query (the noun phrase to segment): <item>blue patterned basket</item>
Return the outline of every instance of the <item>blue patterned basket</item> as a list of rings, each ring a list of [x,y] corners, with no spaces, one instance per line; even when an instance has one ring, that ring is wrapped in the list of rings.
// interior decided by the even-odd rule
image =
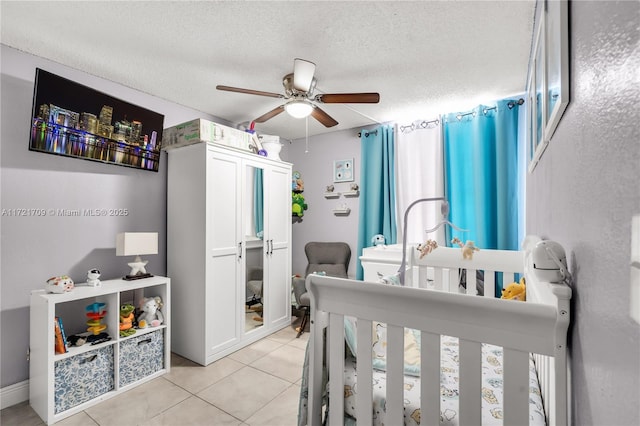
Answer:
[[[119,374],[120,386],[125,386],[150,375],[164,368],[164,341],[163,330],[161,329],[153,332],[133,337],[121,343],[120,347],[119,362]]]
[[[55,413],[57,414],[113,390],[114,386],[114,345],[109,345],[104,347],[57,361],[54,366],[55,388],[54,397]]]

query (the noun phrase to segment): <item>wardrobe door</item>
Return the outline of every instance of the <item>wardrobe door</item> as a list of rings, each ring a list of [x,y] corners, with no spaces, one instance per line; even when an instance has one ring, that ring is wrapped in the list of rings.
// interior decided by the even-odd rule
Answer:
[[[243,252],[240,221],[242,216],[238,214],[241,208],[241,163],[237,157],[212,151],[207,151],[207,236],[206,311],[206,339],[207,357],[238,342],[241,335],[242,317],[243,313],[239,300],[245,295],[240,293],[241,288],[238,283],[242,274],[242,256]]]
[[[290,247],[291,225],[291,168],[272,166],[267,175],[266,184],[269,191],[265,191],[266,215],[266,271],[268,278],[268,317],[270,324],[283,324],[291,321],[291,260]]]

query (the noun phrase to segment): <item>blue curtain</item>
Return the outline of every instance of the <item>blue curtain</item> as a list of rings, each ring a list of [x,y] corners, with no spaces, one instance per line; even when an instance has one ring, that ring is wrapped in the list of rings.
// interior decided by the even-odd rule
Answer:
[[[459,114],[448,114],[444,120],[445,176],[445,192],[450,204],[450,220],[458,226],[468,230],[468,232],[451,231],[447,238],[449,244],[452,237],[458,237],[462,242],[473,240],[478,248],[517,250],[519,246],[519,197],[518,184],[519,180],[518,155],[518,103],[514,100],[501,100],[494,106],[479,106],[469,113]]]
[[[393,126],[383,125],[374,130],[361,130],[361,173],[360,177],[361,189],[359,208],[359,225],[357,255],[357,279],[363,280],[363,270],[359,258],[362,254],[362,249],[371,245],[372,236],[379,234],[384,235],[386,244],[393,244],[397,242],[395,204],[395,171],[394,130]]]
[[[264,223],[263,225],[264,216],[263,191],[263,170],[260,168],[254,168],[254,198],[253,202],[254,210],[254,225],[256,236],[261,239],[263,238]]]

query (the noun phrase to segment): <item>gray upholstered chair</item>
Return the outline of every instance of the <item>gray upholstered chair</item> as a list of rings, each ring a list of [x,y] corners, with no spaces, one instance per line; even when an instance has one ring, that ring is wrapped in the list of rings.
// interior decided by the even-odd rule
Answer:
[[[308,261],[304,277],[297,277],[293,279],[293,290],[298,309],[304,310],[302,322],[298,330],[297,338],[303,333],[308,321],[310,314],[310,298],[305,285],[306,276],[315,272],[324,272],[328,276],[343,278],[348,278],[348,270],[351,254],[350,246],[343,242],[310,242],[305,245],[305,251]]]

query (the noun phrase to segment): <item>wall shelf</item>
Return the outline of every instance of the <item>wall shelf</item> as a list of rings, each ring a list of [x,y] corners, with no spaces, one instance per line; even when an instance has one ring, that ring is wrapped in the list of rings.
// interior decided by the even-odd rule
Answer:
[[[325,192],[324,195],[325,198],[328,199],[339,198],[340,194],[341,193],[335,192]]]
[[[333,212],[336,216],[348,216],[350,213],[350,208],[345,208],[347,209],[334,209]]]
[[[358,197],[359,195],[359,190],[352,190],[350,191],[342,192],[342,195],[345,197]]]

